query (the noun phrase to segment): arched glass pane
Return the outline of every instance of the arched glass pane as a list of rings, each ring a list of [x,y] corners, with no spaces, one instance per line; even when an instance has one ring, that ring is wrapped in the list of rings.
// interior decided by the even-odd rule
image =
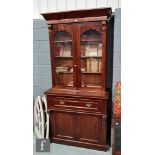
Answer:
[[[87,30],[81,34],[81,87],[99,88],[101,88],[102,64],[102,44],[101,33],[95,30],[89,29],[91,30]]]
[[[57,32],[53,37],[54,37],[54,54],[55,62],[56,80],[56,84],[57,86],[66,87],[68,86],[69,87],[74,85],[73,78],[73,61],[72,44],[72,37],[69,33],[64,31],[59,31],[61,32]]]

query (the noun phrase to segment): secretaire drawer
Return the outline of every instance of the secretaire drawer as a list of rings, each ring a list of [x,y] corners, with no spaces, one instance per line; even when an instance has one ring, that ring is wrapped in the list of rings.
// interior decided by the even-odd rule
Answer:
[[[88,111],[101,112],[105,114],[107,113],[107,107],[106,103],[103,102],[105,101],[98,100],[94,101],[90,100],[85,100],[79,99],[81,100],[76,100],[73,98],[54,98],[49,96],[48,98],[47,96],[48,108],[55,108],[66,109],[83,110]]]

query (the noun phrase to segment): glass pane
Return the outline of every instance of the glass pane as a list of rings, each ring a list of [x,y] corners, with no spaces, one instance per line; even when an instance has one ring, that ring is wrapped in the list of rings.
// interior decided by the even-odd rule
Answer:
[[[55,62],[56,80],[56,85],[58,85],[64,87],[68,86],[71,87],[74,85],[73,80],[73,61],[72,44],[71,35],[69,33],[62,31],[57,33],[56,33],[54,37],[54,54]]]
[[[102,68],[102,44],[101,35],[98,31],[94,30],[86,30],[81,36],[81,87],[82,87],[101,88]]]

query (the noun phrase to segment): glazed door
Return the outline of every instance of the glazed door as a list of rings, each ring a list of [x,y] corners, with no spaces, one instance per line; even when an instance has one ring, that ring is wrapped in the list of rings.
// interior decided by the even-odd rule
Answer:
[[[104,60],[105,51],[103,47],[104,46],[103,42],[102,27],[102,23],[100,22],[88,22],[80,24],[79,40],[80,40],[79,43],[80,48],[79,49],[79,63],[80,61],[79,68],[79,87],[82,88],[86,88],[91,89],[93,88],[100,89],[104,87],[104,76],[105,78],[104,68],[105,58]]]
[[[76,89],[76,67],[75,69],[76,63],[76,55],[74,43],[73,27],[72,24],[59,24],[53,26],[52,36],[51,40],[52,44],[51,43],[52,47],[51,48],[53,49],[51,53],[52,71],[53,77],[52,75],[53,80],[53,84],[55,87],[64,88],[68,87],[71,89]]]

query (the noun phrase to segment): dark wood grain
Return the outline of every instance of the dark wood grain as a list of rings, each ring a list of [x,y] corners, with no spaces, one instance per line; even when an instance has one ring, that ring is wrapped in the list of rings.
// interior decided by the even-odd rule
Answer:
[[[47,20],[45,21],[54,20],[68,19],[77,18],[82,18],[93,17],[106,16],[110,16],[110,15],[112,12],[111,8],[98,8],[96,9],[81,10],[69,11],[58,12],[54,13],[55,12],[47,13],[43,13],[42,16]]]
[[[102,64],[103,62],[102,69],[102,78],[103,76],[101,83],[103,84],[102,87],[104,91],[105,89],[105,83],[106,69],[106,26],[105,22],[102,22]]]
[[[48,20],[47,23],[48,25],[55,24],[62,24],[77,23],[89,22],[98,21],[104,21],[102,20],[107,21],[108,20],[107,16],[102,16],[98,17],[94,17],[80,18],[67,19],[55,20]]]

